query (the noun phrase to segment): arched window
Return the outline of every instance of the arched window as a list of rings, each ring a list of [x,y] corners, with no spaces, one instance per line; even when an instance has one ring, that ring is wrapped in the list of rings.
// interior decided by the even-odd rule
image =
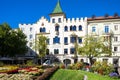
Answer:
[[[46,29],[44,28],[43,27],[42,32],[46,32]]]
[[[68,31],[68,27],[66,25],[64,28],[64,31]]]
[[[73,29],[71,25],[70,27],[70,31],[74,30]]]
[[[76,31],[76,26],[74,24],[73,29],[73,31]]]
[[[55,31],[59,31],[59,26],[57,26],[59,25],[55,26]]]
[[[42,28],[40,28],[40,32],[42,32]]]
[[[79,31],[82,31],[82,26],[80,24],[79,29]]]
[[[60,39],[57,35],[54,39],[53,37],[53,43],[55,44],[56,43],[60,43]]]

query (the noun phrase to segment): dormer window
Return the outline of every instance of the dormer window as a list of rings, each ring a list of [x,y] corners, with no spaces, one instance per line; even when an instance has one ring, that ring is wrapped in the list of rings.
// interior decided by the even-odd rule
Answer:
[[[58,18],[58,23],[61,23],[61,18]]]
[[[55,23],[55,19],[52,19],[52,23]]]

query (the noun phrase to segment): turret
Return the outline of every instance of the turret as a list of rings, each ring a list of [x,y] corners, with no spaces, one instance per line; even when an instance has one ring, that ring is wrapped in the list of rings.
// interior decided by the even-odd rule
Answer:
[[[53,23],[59,23],[63,22],[64,18],[65,18],[65,14],[62,10],[61,6],[60,5],[60,1],[58,0],[57,4],[56,5],[56,6],[53,11],[50,15],[50,21]]]

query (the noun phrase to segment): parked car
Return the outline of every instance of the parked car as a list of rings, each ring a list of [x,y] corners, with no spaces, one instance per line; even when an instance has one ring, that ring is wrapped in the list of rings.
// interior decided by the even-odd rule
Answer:
[[[48,66],[55,66],[56,64],[60,64],[60,62],[58,62],[52,61],[48,59],[49,60],[46,60],[43,64],[43,65]]]

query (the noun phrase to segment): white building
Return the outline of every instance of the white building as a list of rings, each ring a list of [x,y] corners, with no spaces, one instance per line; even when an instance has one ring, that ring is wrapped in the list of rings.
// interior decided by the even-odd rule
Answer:
[[[120,18],[116,16],[117,17],[105,17],[99,18],[101,17],[95,18],[88,18],[88,20],[85,16],[85,18],[77,18],[67,19],[61,8],[59,1],[58,2],[55,8],[51,14],[50,15],[50,21],[45,18],[46,17],[41,17],[39,21],[37,23],[31,24],[19,24],[19,28],[26,34],[28,42],[27,46],[31,48],[32,48],[33,41],[35,40],[36,36],[40,34],[44,34],[48,39],[48,44],[49,42],[48,48],[49,54],[53,54],[61,60],[62,63],[66,59],[70,61],[70,63],[74,63],[76,60],[74,56],[75,52],[75,44],[74,44],[77,40],[77,42],[81,46],[85,36],[92,33],[93,35],[93,33],[101,36],[105,36],[105,38],[109,38],[109,34],[106,33],[113,32],[114,34],[114,36],[112,38],[112,45],[113,53],[112,57],[107,57],[95,58],[98,60],[109,59],[107,60],[111,63],[113,63],[113,59],[115,59],[119,60],[120,52]],[[36,52],[32,52],[35,50],[30,49],[26,55],[29,56],[34,56],[37,54],[33,54]],[[85,61],[85,62],[89,62],[87,58],[82,56],[78,55],[78,61],[82,60],[81,59]]]

